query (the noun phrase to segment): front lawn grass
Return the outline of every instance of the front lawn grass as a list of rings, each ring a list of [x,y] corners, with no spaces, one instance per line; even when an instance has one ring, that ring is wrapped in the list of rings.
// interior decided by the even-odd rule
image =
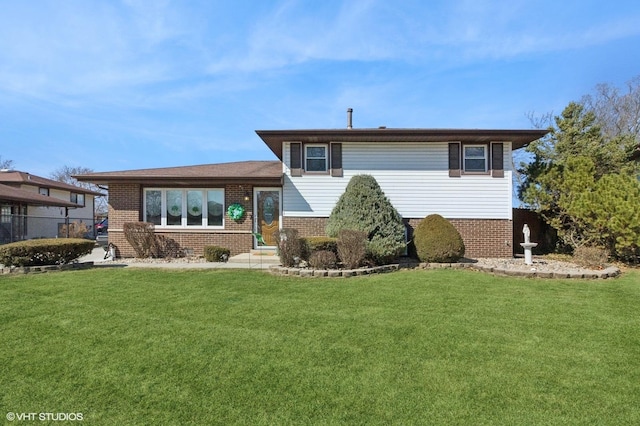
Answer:
[[[640,424],[640,272],[630,272],[614,280],[548,280],[499,277],[476,272],[450,270],[412,271],[345,279],[308,279],[272,276],[262,272],[233,270],[179,271],[137,269],[98,269],[0,278],[0,419],[7,413],[83,413],[83,424],[444,424],[477,425]]]

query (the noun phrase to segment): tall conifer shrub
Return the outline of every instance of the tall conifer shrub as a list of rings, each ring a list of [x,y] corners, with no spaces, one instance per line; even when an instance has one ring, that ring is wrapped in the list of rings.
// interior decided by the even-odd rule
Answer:
[[[406,245],[405,240],[405,228],[402,218],[386,196],[373,176],[369,175],[357,175],[352,177],[344,192],[336,204],[328,220],[326,232],[329,237],[337,237],[340,229],[364,231],[367,235],[367,250],[373,261],[380,264],[389,262],[402,253]]]

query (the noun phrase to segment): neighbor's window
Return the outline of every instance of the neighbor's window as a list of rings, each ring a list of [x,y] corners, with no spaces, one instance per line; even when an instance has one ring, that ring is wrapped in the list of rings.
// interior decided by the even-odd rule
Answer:
[[[305,145],[305,170],[308,172],[327,172],[327,145]]]
[[[146,221],[159,226],[182,227],[222,227],[224,215],[224,189],[145,189],[144,202],[144,211],[143,215]]]
[[[73,203],[83,206],[85,206],[85,194],[73,193],[71,193],[70,196],[70,201]]]
[[[464,172],[487,172],[487,145],[464,145]]]

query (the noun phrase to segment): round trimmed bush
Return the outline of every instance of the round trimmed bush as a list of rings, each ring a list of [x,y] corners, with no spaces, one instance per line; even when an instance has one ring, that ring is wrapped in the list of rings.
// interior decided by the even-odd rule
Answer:
[[[432,214],[424,218],[416,227],[414,231],[414,243],[418,257],[422,262],[445,263],[449,263],[456,262],[464,256],[465,250],[464,243],[460,234],[457,230],[450,222],[440,215],[436,214]]]

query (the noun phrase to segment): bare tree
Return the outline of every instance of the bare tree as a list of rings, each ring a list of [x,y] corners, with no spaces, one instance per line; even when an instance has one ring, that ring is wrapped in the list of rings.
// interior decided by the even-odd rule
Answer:
[[[79,187],[91,191],[105,193],[104,189],[92,183],[79,181],[72,176],[93,173],[92,169],[84,167],[78,167],[62,166],[50,174],[50,178],[54,180]],[[95,212],[99,215],[106,215],[108,211],[108,195],[106,194],[102,196],[96,196],[94,200]]]
[[[640,75],[633,78],[627,83],[625,88],[621,89],[605,83],[597,85],[595,89],[595,93],[591,95],[585,95],[580,102],[588,109],[594,112],[604,135],[609,138],[625,135],[632,135],[640,144]]]
[[[3,161],[2,156],[0,156],[0,169],[11,169],[14,167],[14,163],[13,160],[4,160]]]

